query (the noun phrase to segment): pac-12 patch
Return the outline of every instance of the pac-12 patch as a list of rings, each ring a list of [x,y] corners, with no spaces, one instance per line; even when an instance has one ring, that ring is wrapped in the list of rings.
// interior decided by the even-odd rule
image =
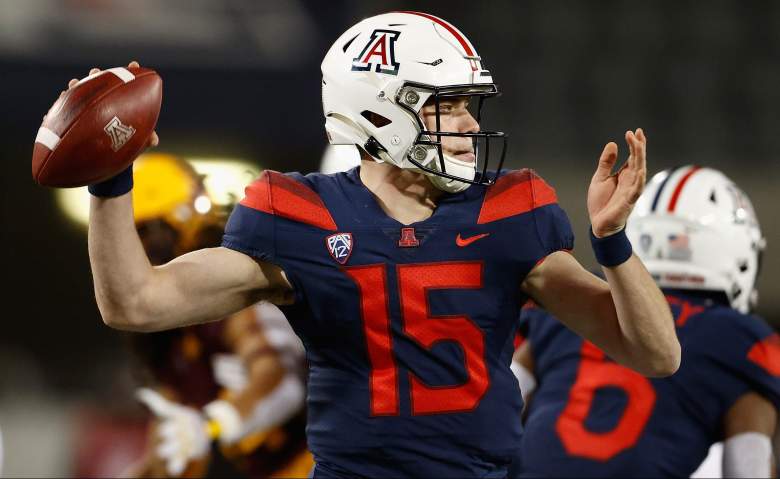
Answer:
[[[336,233],[326,237],[326,245],[331,256],[342,265],[346,263],[351,254],[353,246],[353,239],[351,233]]]

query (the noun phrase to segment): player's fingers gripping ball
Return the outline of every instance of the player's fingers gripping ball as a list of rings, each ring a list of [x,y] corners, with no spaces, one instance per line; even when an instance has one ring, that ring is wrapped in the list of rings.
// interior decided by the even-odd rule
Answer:
[[[62,187],[76,187],[96,183],[115,176],[127,168],[144,149],[157,141],[153,132],[159,115],[162,98],[162,80],[154,70],[140,67],[135,61],[127,67],[119,67],[101,71],[94,68],[86,78],[69,82],[69,89],[62,93],[47,113],[36,135],[32,158],[32,174],[35,181],[43,186]]]

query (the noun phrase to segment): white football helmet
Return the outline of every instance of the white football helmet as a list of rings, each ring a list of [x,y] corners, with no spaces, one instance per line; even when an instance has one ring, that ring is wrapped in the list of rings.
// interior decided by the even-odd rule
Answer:
[[[718,291],[725,293],[733,308],[745,313],[749,312],[757,302],[755,283],[760,268],[761,256],[766,244],[752,205],[746,194],[719,170],[689,165],[660,172],[651,179],[629,218],[626,231],[635,251],[661,288],[667,288]]]
[[[502,166],[506,148],[506,135],[501,132],[472,132],[464,133],[439,131],[439,102],[442,98],[468,96],[475,113],[475,119],[479,122],[483,99],[498,95],[497,88],[470,41],[456,28],[440,18],[420,12],[392,12],[364,19],[344,33],[332,46],[322,62],[322,96],[326,130],[330,144],[358,145],[377,161],[390,163],[400,167],[424,172],[435,186],[450,193],[460,191],[472,184],[492,185],[496,177],[487,173],[491,138],[502,143],[492,151],[499,157],[496,173]],[[443,153],[440,139],[445,136],[468,137],[473,141],[477,161],[473,163],[459,160]],[[427,131],[419,115],[421,108],[429,99],[436,106],[436,131]]]

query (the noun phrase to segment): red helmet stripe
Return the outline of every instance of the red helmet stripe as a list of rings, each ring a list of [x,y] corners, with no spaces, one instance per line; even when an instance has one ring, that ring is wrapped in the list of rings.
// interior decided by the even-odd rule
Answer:
[[[668,212],[674,212],[677,204],[678,200],[683,188],[692,175],[702,167],[699,166],[693,166],[681,179],[677,185],[672,195],[668,208]]]
[[[464,49],[467,56],[475,56],[475,54],[465,37],[453,26],[441,19],[432,15],[420,12],[412,11],[401,11],[398,13],[403,13],[421,16],[434,22],[442,26],[455,37]]]

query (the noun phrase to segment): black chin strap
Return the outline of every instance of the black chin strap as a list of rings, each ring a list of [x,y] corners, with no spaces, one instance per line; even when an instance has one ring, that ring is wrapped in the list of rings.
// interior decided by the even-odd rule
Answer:
[[[387,153],[387,151],[374,137],[370,137],[366,142],[363,147],[366,152],[367,153],[376,159],[381,159],[379,152],[383,152]]]

